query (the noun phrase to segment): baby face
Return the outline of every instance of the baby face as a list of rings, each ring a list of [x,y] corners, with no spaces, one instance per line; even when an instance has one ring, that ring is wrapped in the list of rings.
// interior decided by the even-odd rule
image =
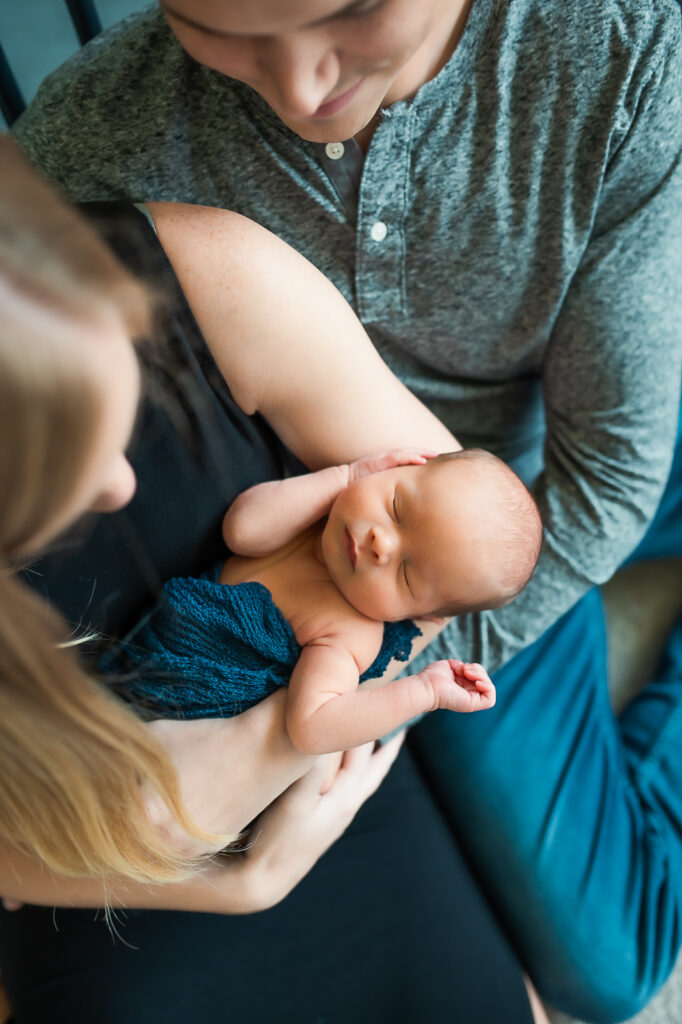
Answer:
[[[480,487],[465,462],[447,462],[400,467],[368,476],[347,487],[334,502],[322,536],[322,552],[332,580],[352,606],[370,618],[387,621],[424,616],[456,601],[475,600],[484,568],[480,563],[480,544],[472,543],[481,532]]]

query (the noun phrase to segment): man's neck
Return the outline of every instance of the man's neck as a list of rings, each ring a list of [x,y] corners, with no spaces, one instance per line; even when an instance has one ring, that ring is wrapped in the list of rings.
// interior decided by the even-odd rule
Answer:
[[[382,103],[382,109],[390,106],[394,103],[413,97],[423,85],[435,78],[450,59],[461,40],[474,0],[458,0],[453,6],[450,18],[445,19],[442,27],[439,32],[434,32],[415,53],[408,63],[403,67],[389,89]],[[367,152],[381,115],[380,109],[365,127],[355,134],[354,138],[363,152]]]

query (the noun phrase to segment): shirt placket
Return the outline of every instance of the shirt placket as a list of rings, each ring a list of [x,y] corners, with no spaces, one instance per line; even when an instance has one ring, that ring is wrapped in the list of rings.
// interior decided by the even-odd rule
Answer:
[[[366,323],[386,323],[406,314],[405,264],[406,260],[405,222],[408,208],[411,141],[414,113],[410,106],[383,118],[375,133],[364,164],[359,193],[356,242],[356,294],[360,318]]]
[[[405,224],[409,192],[410,152],[414,112],[407,106],[399,113],[386,114],[377,128],[366,158],[354,140],[317,145],[320,161],[335,189],[350,223],[356,225],[355,290],[358,312],[363,322],[387,322],[406,312],[405,280],[406,241]]]

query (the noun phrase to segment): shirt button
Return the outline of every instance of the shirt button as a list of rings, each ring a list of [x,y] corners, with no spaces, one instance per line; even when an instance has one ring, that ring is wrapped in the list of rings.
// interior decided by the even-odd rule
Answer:
[[[388,231],[387,225],[381,221],[377,221],[372,226],[370,234],[372,239],[376,242],[381,242],[386,238]]]
[[[332,142],[325,145],[325,152],[328,158],[332,160],[338,160],[342,158],[346,149],[342,142]]]

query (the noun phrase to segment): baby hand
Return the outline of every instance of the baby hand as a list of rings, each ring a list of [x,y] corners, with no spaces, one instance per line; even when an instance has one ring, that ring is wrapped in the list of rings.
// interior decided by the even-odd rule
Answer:
[[[400,448],[385,452],[379,453],[361,458],[349,464],[349,483],[352,483],[366,476],[389,469],[407,465],[423,465],[430,459],[435,457],[438,453],[429,449],[415,448]]]
[[[431,688],[434,694],[434,707],[460,712],[470,712],[488,709],[494,706],[496,698],[495,688],[485,669],[481,665],[474,663],[463,663],[458,660],[451,659],[433,663],[418,673]]]

